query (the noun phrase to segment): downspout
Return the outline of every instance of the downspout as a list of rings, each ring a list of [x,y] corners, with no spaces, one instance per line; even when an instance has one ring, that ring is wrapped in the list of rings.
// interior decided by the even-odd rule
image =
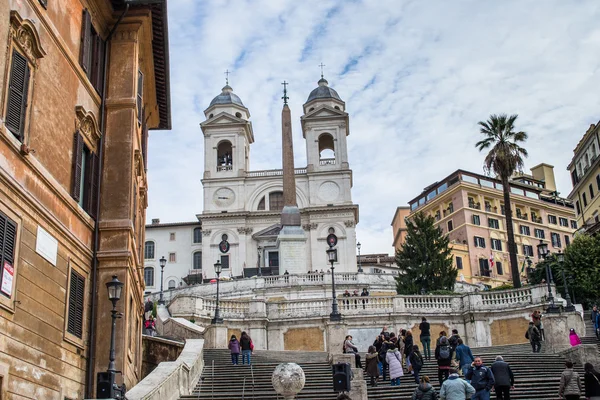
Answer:
[[[92,289],[93,291],[91,301],[91,322],[89,340],[89,353],[87,361],[86,382],[86,398],[94,398],[95,396],[92,390],[94,383],[94,378],[93,369],[95,362],[96,348],[95,343],[96,321],[98,266],[98,260],[97,255],[99,247],[99,229],[100,207],[100,199],[101,191],[105,132],[106,123],[105,118],[108,66],[109,48],[112,36],[123,19],[129,10],[130,5],[127,3],[125,9],[112,28],[107,36],[103,62],[103,80],[100,113],[100,138],[98,158],[97,184],[95,211],[96,219],[94,229],[93,241],[92,272]]]

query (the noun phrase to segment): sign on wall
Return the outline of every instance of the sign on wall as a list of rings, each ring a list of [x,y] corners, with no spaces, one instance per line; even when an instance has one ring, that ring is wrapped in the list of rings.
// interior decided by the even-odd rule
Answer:
[[[48,261],[53,265],[56,266],[57,256],[58,244],[57,240],[53,237],[45,230],[39,225],[37,231],[36,248],[36,252]]]
[[[12,296],[12,292],[14,275],[14,268],[9,261],[5,260],[3,267],[2,279],[0,289],[0,291],[6,295],[10,298]]]

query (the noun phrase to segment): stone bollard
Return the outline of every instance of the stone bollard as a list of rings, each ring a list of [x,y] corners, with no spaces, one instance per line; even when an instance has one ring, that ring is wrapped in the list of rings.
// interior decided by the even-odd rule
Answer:
[[[305,384],[305,375],[303,369],[298,364],[292,363],[282,363],[276,367],[272,375],[272,385],[277,393],[283,396],[284,400],[293,400],[298,393],[302,390]]]

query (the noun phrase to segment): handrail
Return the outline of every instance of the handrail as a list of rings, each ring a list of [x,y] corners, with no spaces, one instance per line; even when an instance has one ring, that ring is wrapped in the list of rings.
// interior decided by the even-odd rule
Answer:
[[[244,400],[245,396],[245,389],[246,377],[244,377],[243,380],[242,396],[242,400]]]
[[[254,400],[254,396],[255,380],[253,370],[253,364],[250,364],[251,371],[252,383],[252,396],[253,400]]]
[[[212,361],[212,371],[211,388],[211,400],[214,400],[214,358]]]

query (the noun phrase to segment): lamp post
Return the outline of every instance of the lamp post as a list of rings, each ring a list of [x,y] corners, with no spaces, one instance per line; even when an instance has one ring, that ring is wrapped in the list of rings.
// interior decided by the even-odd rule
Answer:
[[[338,310],[338,306],[335,289],[334,274],[334,264],[337,260],[337,250],[330,245],[330,248],[326,250],[328,257],[328,259],[331,264],[332,289],[332,311],[330,315],[330,321],[337,322],[341,321],[342,316]]]
[[[360,255],[361,245],[361,243],[359,242],[357,242],[358,258],[358,272],[361,273],[363,272]]]
[[[163,276],[164,268],[166,264],[166,260],[167,261],[163,255],[159,261],[161,269],[161,278],[160,295],[159,299],[158,304],[163,305],[165,304],[163,297]]]
[[[223,320],[220,316],[219,303],[219,287],[220,275],[222,271],[222,265],[220,260],[219,260],[214,264],[214,268],[217,275],[217,283],[216,300],[215,313],[214,317],[211,321],[211,324],[223,324]]]
[[[564,267],[564,263],[565,255],[559,249],[559,251],[556,256],[559,263],[561,267],[561,271],[564,284],[565,298],[567,303],[565,308],[564,309],[565,312],[575,311],[575,308],[571,301],[570,295],[569,294],[567,281],[565,277]]]
[[[548,293],[548,299],[551,304],[547,309],[547,313],[558,313],[559,311],[558,307],[554,304],[554,297],[551,290],[552,277],[552,273],[549,265],[546,263],[546,277]],[[548,245],[541,240],[537,246],[538,252],[538,257],[546,261],[548,254]]]

